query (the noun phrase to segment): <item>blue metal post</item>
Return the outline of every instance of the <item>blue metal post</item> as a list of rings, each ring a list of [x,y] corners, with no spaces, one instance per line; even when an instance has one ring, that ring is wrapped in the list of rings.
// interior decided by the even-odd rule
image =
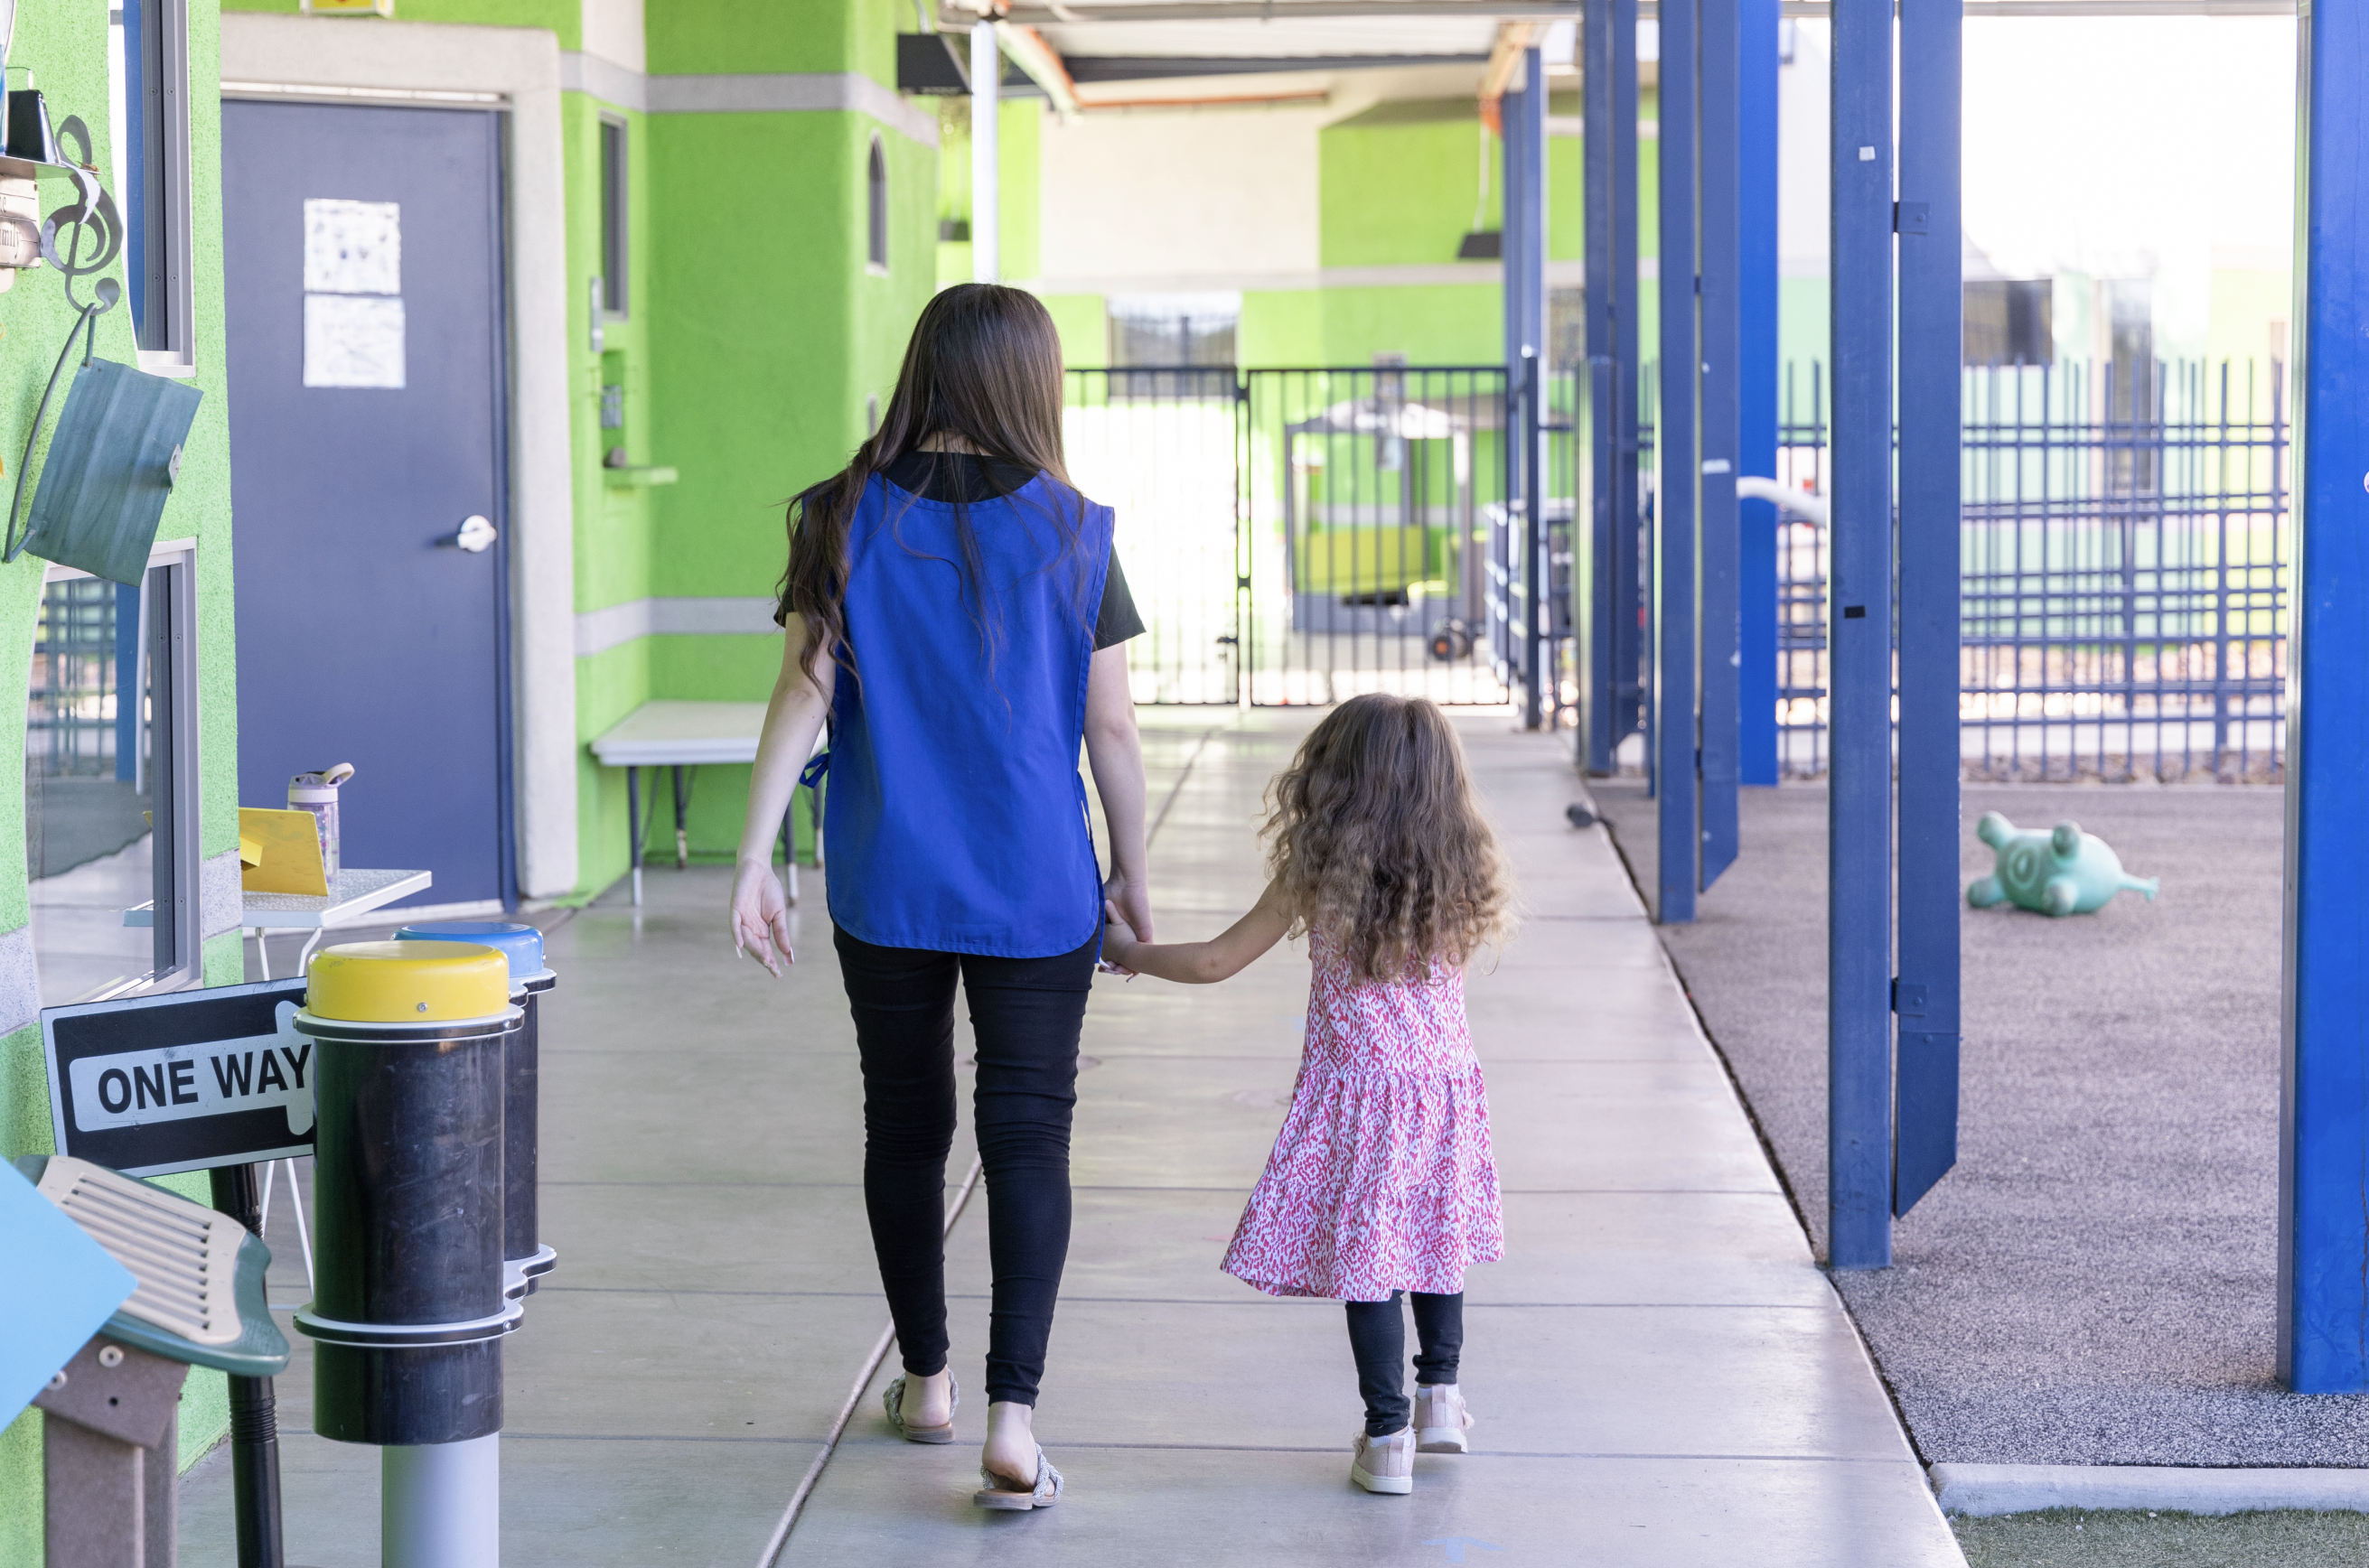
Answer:
[[[1611,774],[1619,734],[1616,714],[1615,633],[1618,563],[1615,537],[1617,453],[1613,276],[1613,26],[1611,0],[1586,0],[1582,26],[1585,291],[1586,338],[1586,517],[1574,518],[1574,566],[1585,566],[1582,699],[1584,710],[1576,744],[1578,763],[1587,773]]]
[[[1960,890],[1961,400],[1962,312],[1960,114],[1963,0],[1903,0],[1900,8],[1900,188],[1897,228],[1899,368],[1897,983],[1897,1121],[1894,1213],[1904,1214],[1955,1164],[1957,1143],[1960,1035]]]
[[[2303,165],[2296,278],[2297,470],[2286,783],[2286,888],[2277,1346],[2279,1377],[2297,1393],[2361,1392],[2369,1387],[2369,968],[2364,965],[2360,890],[2369,880],[2369,833],[2359,810],[2360,785],[2369,767],[2369,166],[2360,155],[2360,128],[2369,109],[2369,9],[2353,0],[2311,6],[2297,20],[2302,57],[2298,153]]]
[[[1503,269],[1511,301],[1509,369],[1522,377],[1521,419],[1507,433],[1520,439],[1523,619],[1518,635],[1523,673],[1525,728],[1538,729],[1551,710],[1553,673],[1549,667],[1542,600],[1548,590],[1541,403],[1545,392],[1546,113],[1547,98],[1542,51],[1534,48],[1525,51],[1519,95],[1507,95],[1503,122],[1508,152],[1519,143],[1519,159],[1508,158],[1507,212],[1521,210],[1518,246],[1509,222]]]
[[[1740,473],[1773,478],[1776,474],[1779,362],[1778,183],[1779,0],[1738,0],[1740,41],[1737,96],[1739,129]],[[1781,521],[1773,504],[1763,501],[1739,502],[1739,738],[1741,783],[1773,786],[1779,779],[1777,703],[1777,532]]]
[[[1738,512],[1735,489],[1740,447],[1740,387],[1739,0],[1700,0],[1700,886],[1707,891],[1738,854],[1740,622]]]
[[[1697,703],[1697,388],[1700,380],[1696,317],[1696,0],[1669,0],[1660,6],[1658,182],[1661,375],[1656,426],[1655,635],[1653,729],[1658,827],[1657,919],[1665,925],[1693,920],[1700,856]]]
[[[1832,12],[1830,313],[1834,390],[1828,629],[1830,710],[1829,812],[1829,1257],[1837,1268],[1870,1268],[1889,1265],[1892,1157],[1891,926],[1892,335],[1893,0],[1834,0]]]
[[[1612,228],[1613,390],[1615,442],[1614,524],[1615,745],[1639,730],[1643,708],[1645,665],[1645,578],[1640,501],[1640,413],[1642,358],[1639,278],[1640,242],[1637,27],[1637,0],[1612,0]]]

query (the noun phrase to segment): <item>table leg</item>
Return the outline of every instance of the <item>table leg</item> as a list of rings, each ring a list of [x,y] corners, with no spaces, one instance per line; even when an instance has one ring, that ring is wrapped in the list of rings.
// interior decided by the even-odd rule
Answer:
[[[794,796],[791,807],[785,812],[782,825],[781,837],[784,852],[786,901],[794,908],[798,899],[798,870],[795,854],[795,808]]]
[[[300,977],[308,972],[309,960],[326,933],[326,926],[315,929],[302,949],[292,977]]]
[[[259,978],[267,981],[272,978],[269,968],[267,927],[256,927],[255,932],[257,946]]]
[[[671,768],[677,863],[678,871],[687,868],[687,804],[684,770],[682,765],[673,765]]]
[[[629,837],[632,892],[632,903],[637,907],[643,903],[642,874],[643,827],[639,801],[639,767],[629,765],[626,769],[628,795]]]

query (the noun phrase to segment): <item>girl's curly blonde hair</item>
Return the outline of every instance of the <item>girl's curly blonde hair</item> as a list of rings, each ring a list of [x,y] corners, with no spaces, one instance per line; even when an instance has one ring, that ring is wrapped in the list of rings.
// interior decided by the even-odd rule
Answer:
[[[1510,881],[1493,832],[1472,799],[1458,737],[1438,707],[1426,699],[1368,693],[1337,706],[1306,738],[1290,766],[1268,786],[1267,869],[1293,916],[1292,935],[1319,930],[1346,955],[1355,971],[1370,981],[1427,978],[1435,958],[1463,964],[1479,949],[1510,935]]]

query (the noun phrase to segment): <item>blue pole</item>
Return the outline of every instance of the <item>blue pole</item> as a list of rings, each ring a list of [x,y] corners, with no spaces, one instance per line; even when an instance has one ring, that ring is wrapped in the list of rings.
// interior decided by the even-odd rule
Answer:
[[[1656,426],[1657,486],[1655,569],[1656,608],[1653,717],[1658,831],[1657,918],[1663,925],[1693,921],[1700,860],[1697,699],[1697,392],[1698,388],[1696,195],[1696,0],[1672,0],[1660,7],[1658,183],[1661,370]]]
[[[1892,0],[1834,0],[1832,12],[1830,311],[1834,392],[1828,628],[1830,712],[1828,947],[1829,1022],[1829,1258],[1838,1268],[1876,1268],[1890,1264],[1892,1090],[1890,1017],[1892,499]]]
[[[139,743],[143,695],[140,688],[141,614],[142,589],[134,585],[115,585],[114,659],[114,688],[117,705],[115,722],[115,778],[119,782],[136,783],[139,777]]]
[[[1639,71],[1636,53],[1637,0],[1612,0],[1612,216],[1613,400],[1615,441],[1614,527],[1615,745],[1641,729],[1645,687],[1643,540],[1641,517],[1640,426],[1642,355],[1639,275],[1640,238]]]
[[[1617,358],[1614,332],[1613,268],[1613,27],[1611,0],[1586,0],[1582,27],[1585,290],[1587,363],[1585,393],[1586,515],[1574,520],[1574,562],[1585,565],[1582,697],[1585,708],[1577,741],[1578,761],[1586,773],[1610,775],[1619,733],[1616,715],[1615,625],[1618,607],[1615,507],[1617,422],[1614,403]]]
[[[1550,589],[1545,509],[1547,487],[1543,454],[1546,340],[1545,261],[1547,245],[1546,112],[1548,107],[1542,50],[1525,50],[1518,118],[1522,153],[1520,185],[1508,189],[1525,210],[1519,259],[1507,264],[1519,269],[1519,334],[1525,385],[1521,420],[1525,581],[1523,637],[1525,727],[1535,730],[1553,719],[1555,673],[1550,665],[1546,596]]]
[[[1960,114],[1963,0],[1903,0],[1900,10],[1899,378],[1897,979],[1897,1071],[1894,1214],[1905,1214],[1954,1165],[1957,1150],[1960,1036],[1960,889],[1961,404],[1962,312]]]
[[[1707,891],[1738,854],[1740,633],[1738,511],[1735,488],[1740,450],[1740,295],[1739,0],[1700,0],[1700,887]]]
[[[2369,11],[2351,0],[2332,0],[2298,17],[2301,81],[2297,145],[2302,169],[2297,269],[2296,545],[2289,657],[2290,716],[2286,760],[2286,888],[2277,1346],[2279,1377],[2297,1393],[2361,1392],[2369,1385],[2369,964],[2364,964],[2359,891],[2369,880],[2369,834],[2359,811],[2360,783],[2369,766],[2369,169],[2359,153],[2360,127],[2369,108]]]
[[[1776,475],[1779,368],[1778,177],[1779,0],[1738,0],[1740,41],[1737,95],[1739,127],[1739,473],[1772,478]],[[1767,501],[1739,503],[1739,778],[1745,786],[1775,785],[1779,780],[1777,704],[1777,508]]]

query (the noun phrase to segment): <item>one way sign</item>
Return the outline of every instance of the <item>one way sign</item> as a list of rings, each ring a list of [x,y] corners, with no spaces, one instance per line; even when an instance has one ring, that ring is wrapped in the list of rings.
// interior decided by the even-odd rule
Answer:
[[[57,1152],[135,1176],[154,1176],[304,1154],[312,1151],[315,1105],[313,1041],[292,1029],[292,1018],[303,1005],[306,983],[301,978],[44,1009],[42,1026]]]

